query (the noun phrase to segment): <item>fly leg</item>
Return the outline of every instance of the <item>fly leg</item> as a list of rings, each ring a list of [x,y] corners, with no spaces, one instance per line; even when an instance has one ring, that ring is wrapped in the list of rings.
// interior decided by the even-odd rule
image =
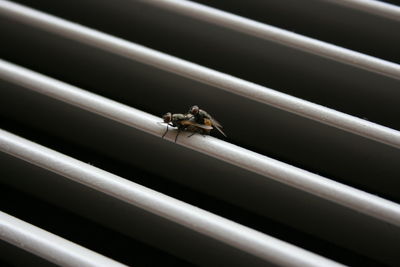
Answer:
[[[188,138],[194,135],[195,134],[197,133],[195,132],[194,132],[188,136]]]
[[[180,133],[180,132],[179,128],[177,134],[175,138],[175,144],[177,141],[177,139]]]
[[[198,133],[204,137],[208,134],[210,134],[205,130],[201,129],[197,128],[199,129],[195,129],[195,131],[193,131],[193,133],[188,136],[188,138],[192,136],[197,133]]]
[[[167,123],[167,128],[165,132],[162,136],[162,138],[164,138],[168,131],[169,130],[168,125]]]

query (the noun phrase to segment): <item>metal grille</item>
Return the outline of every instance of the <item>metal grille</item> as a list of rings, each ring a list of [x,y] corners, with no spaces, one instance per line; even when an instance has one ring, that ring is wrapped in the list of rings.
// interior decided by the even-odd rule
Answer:
[[[245,1],[122,0],[12,1],[0,0],[1,53],[0,68],[0,162],[1,166],[0,263],[10,265],[116,266],[122,264],[136,266],[191,266],[264,266],[268,265],[297,266],[370,266],[399,264],[400,224],[400,131],[400,65],[400,8],[387,3],[369,0]],[[160,115],[168,111],[185,113],[194,103],[209,111],[224,125],[228,138],[182,134],[174,144],[175,130],[162,137],[166,125],[160,125]]]

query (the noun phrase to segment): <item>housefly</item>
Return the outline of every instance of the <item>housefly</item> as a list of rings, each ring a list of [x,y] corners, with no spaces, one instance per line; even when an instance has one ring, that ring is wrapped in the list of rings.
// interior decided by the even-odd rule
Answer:
[[[187,137],[189,137],[196,133],[205,134],[209,134],[209,132],[214,128],[210,125],[200,124],[195,121],[195,117],[191,114],[190,113],[184,114],[178,114],[180,113],[174,114],[173,114],[169,112],[163,115],[163,121],[167,124],[167,128],[165,132],[162,137],[163,139],[164,137],[168,131],[168,126],[176,127],[178,130],[178,132],[175,138],[175,143],[177,140],[178,136],[181,131],[188,131],[193,133]]]
[[[199,124],[204,125],[210,126],[214,126],[220,133],[226,137],[226,135],[222,130],[223,126],[208,113],[205,111],[201,109],[196,105],[195,105],[191,107],[188,113],[188,114],[192,114],[194,117],[194,121]]]

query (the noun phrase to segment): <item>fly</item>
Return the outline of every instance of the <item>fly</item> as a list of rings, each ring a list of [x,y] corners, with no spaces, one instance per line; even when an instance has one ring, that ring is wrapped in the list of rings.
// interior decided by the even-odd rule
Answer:
[[[195,105],[191,107],[188,113],[194,116],[194,121],[199,124],[213,127],[214,126],[220,133],[226,137],[226,135],[222,130],[223,126],[208,113],[205,111],[201,109],[196,105]]]
[[[184,114],[178,114],[180,113],[174,114],[173,114],[169,112],[163,115],[163,121],[167,124],[167,128],[165,132],[162,137],[163,138],[164,138],[169,129],[168,126],[176,127],[178,130],[178,132],[175,138],[175,143],[181,131],[189,131],[193,133],[187,137],[189,137],[195,134],[196,133],[205,134],[209,134],[210,132],[213,128],[211,125],[200,124],[196,122],[195,117],[191,114],[190,113]]]

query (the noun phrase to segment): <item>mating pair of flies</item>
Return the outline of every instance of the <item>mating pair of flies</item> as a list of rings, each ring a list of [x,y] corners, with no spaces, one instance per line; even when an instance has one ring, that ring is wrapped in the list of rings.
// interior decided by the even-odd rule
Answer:
[[[176,143],[178,136],[181,131],[188,131],[193,133],[187,137],[189,137],[197,133],[204,135],[209,135],[214,126],[218,131],[226,137],[225,133],[222,130],[221,124],[217,121],[209,114],[195,105],[196,106],[192,106],[188,112],[184,114],[177,113],[173,114],[169,112],[163,115],[163,121],[167,124],[167,128],[165,132],[162,137],[163,139],[168,131],[168,126],[176,127],[178,131],[175,139]]]

